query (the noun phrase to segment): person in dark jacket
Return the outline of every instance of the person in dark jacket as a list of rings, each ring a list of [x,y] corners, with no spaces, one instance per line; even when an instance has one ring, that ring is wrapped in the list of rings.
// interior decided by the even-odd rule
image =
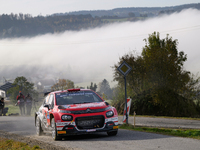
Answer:
[[[3,111],[5,103],[4,102],[4,98],[1,98],[0,103],[0,116],[4,115],[3,114]]]
[[[17,99],[17,105],[19,106],[21,115],[25,115],[25,100],[24,95],[20,92],[16,99]]]
[[[25,96],[26,108],[26,113],[27,115],[31,115],[32,101],[32,96],[31,98],[30,94],[27,94],[26,98]]]

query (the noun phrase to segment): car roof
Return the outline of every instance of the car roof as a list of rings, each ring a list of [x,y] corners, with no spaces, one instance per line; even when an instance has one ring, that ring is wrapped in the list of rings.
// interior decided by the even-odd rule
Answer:
[[[90,89],[83,89],[75,88],[77,89],[72,89],[63,90],[50,92],[51,94],[55,94],[60,93],[69,92],[69,91],[67,90],[71,90],[70,91],[71,92],[76,91],[90,91],[94,92]]]

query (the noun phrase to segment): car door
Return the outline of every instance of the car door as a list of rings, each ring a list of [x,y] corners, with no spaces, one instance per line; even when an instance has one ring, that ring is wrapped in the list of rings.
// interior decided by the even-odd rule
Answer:
[[[43,104],[42,114],[43,118],[42,116],[42,121],[46,129],[48,127],[47,118],[48,117],[47,114],[49,110],[48,111],[48,107],[45,106],[49,105],[49,102],[50,94],[46,96]]]
[[[49,108],[47,112],[47,122],[49,126],[50,124],[50,115],[53,111],[54,105],[54,96],[55,95],[51,94],[48,101]]]

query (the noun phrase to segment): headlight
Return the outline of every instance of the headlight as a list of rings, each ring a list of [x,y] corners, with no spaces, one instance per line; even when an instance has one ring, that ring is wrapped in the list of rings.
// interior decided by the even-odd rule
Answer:
[[[73,120],[73,117],[70,115],[62,115],[62,117],[61,117],[63,121],[69,121]]]
[[[110,111],[106,112],[106,114],[107,117],[111,117],[115,114],[114,113],[113,111]]]
[[[60,110],[59,108],[59,112],[64,113],[72,113],[70,111],[64,110]]]

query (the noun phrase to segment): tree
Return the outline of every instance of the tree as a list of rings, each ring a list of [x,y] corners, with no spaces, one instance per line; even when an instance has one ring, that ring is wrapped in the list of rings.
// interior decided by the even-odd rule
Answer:
[[[8,94],[10,94],[10,97],[13,102],[16,102],[16,98],[20,91],[24,94],[22,95],[27,95],[28,93],[32,95],[32,97],[34,97],[38,96],[38,94],[34,89],[34,84],[29,82],[28,81],[25,77],[21,76],[22,77],[17,77],[14,81],[13,83],[14,87],[8,90]]]
[[[90,89],[96,92],[97,86],[95,82],[93,86],[93,82],[92,81],[90,86],[87,86],[87,89]]]
[[[70,80],[66,79],[68,80],[64,79],[60,79],[59,78],[58,83],[54,84],[51,88],[51,89],[56,91],[57,90],[64,90],[72,88],[74,88],[74,82]]]
[[[142,52],[141,56],[135,56],[132,54],[127,54],[123,56],[118,64],[114,66],[115,71],[114,76],[114,80],[118,82],[118,86],[123,87],[123,78],[117,70],[117,68],[124,60],[133,68],[127,77],[127,90],[130,96],[134,98],[132,108],[133,108],[142,114],[157,115],[180,116],[194,116],[197,112],[193,100],[196,95],[198,90],[197,86],[199,83],[199,77],[195,78],[193,76],[189,71],[184,70],[183,66],[185,61],[187,60],[187,56],[182,51],[178,52],[177,47],[178,41],[173,39],[167,35],[165,39],[160,39],[159,33],[154,32],[153,34],[149,35],[148,39],[145,39],[145,45]],[[120,102],[117,104],[123,103],[123,101],[118,99]]]
[[[132,12],[130,12],[128,13],[129,17],[135,17],[135,14]]]
[[[111,99],[112,97],[112,91],[110,87],[109,83],[105,78],[103,81],[99,83],[99,91],[98,91],[102,96],[103,94],[106,99]]]

